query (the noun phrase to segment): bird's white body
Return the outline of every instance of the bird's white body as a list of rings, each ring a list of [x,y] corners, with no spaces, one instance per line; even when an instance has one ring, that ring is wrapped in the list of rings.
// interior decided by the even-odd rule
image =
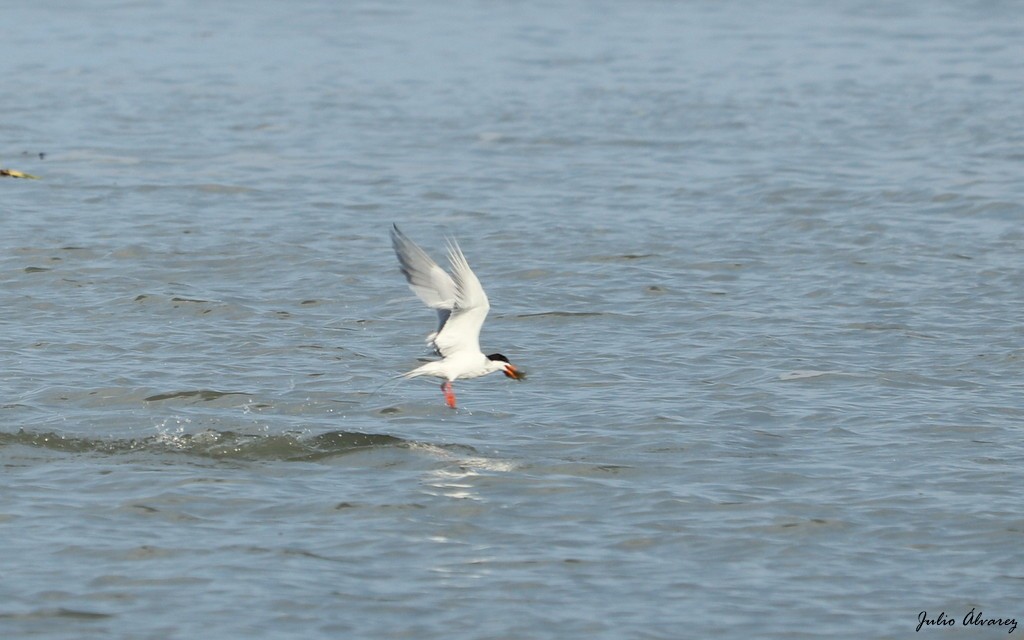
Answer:
[[[490,360],[482,354],[461,353],[436,361],[429,362],[417,368],[403,374],[402,377],[409,378],[424,376],[430,376],[452,381],[459,379],[468,379],[480,377],[488,374],[504,370],[507,363]]]

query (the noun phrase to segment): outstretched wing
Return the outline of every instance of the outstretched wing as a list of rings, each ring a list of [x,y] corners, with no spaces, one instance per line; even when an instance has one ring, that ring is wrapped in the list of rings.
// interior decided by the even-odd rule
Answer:
[[[456,303],[457,287],[452,278],[422,249],[399,230],[396,224],[391,231],[392,243],[402,271],[411,289],[427,306],[437,311],[439,323],[437,332],[428,337],[428,341],[433,342],[448,320]]]
[[[435,347],[444,358],[459,352],[480,353],[479,334],[490,308],[488,298],[478,279],[472,270],[457,243],[452,240],[449,244],[449,258],[451,265],[451,275],[455,290],[455,299],[450,317],[442,326],[434,340]]]

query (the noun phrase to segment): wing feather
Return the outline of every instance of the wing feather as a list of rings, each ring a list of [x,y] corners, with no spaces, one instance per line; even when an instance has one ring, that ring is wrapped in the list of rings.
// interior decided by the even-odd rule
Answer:
[[[442,329],[449,318],[456,303],[457,287],[453,279],[421,248],[402,233],[394,224],[391,233],[392,244],[400,264],[400,268],[408,283],[411,290],[429,307],[438,311],[438,330],[428,338],[431,342]]]
[[[455,289],[455,299],[451,315],[435,337],[434,342],[438,352],[446,358],[458,352],[480,353],[479,334],[490,308],[488,299],[484,290],[457,243],[449,240],[448,254],[451,265],[451,276]]]

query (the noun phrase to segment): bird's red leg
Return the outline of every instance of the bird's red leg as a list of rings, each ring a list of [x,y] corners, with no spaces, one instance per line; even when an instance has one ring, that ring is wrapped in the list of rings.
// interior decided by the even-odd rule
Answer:
[[[441,386],[441,388],[444,393],[447,406],[452,409],[456,409],[456,398],[453,391],[452,385],[450,381],[445,381]]]

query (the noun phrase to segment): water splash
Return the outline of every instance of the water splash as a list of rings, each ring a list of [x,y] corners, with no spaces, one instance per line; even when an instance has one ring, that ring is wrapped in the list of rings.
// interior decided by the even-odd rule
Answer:
[[[0,433],[0,447],[20,446],[74,454],[86,454],[123,455],[137,453],[179,454],[203,458],[248,461],[314,461],[374,448],[411,448],[415,443],[392,435],[338,431],[311,435],[299,432],[287,432],[279,434],[247,434],[230,431],[207,430],[195,433],[181,433],[165,432],[140,438],[116,439],[101,439],[70,436],[52,432],[37,432],[20,430],[15,433]]]

